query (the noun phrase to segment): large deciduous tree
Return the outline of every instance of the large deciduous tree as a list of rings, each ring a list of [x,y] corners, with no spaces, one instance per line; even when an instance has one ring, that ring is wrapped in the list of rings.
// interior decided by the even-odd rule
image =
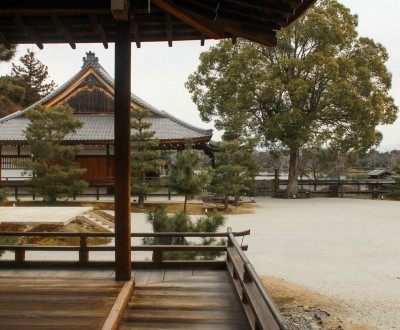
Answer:
[[[33,51],[28,49],[26,54],[20,58],[21,65],[12,64],[12,80],[14,84],[25,88],[25,96],[22,105],[27,106],[31,105],[52,91],[56,85],[53,81],[48,82],[49,76],[48,71],[48,67],[40,62],[35,56]]]
[[[32,175],[32,183],[37,193],[46,201],[52,203],[56,202],[57,200],[75,196],[88,184],[81,178],[85,171],[75,161],[76,154],[82,147],[78,145],[68,145],[64,144],[64,140],[67,135],[71,133],[75,133],[84,123],[73,117],[73,109],[67,105],[59,105],[52,107],[37,106],[26,114],[31,122],[24,132],[27,140],[31,147],[32,161],[24,162],[25,172]]]
[[[160,152],[157,148],[159,144],[159,140],[155,139],[155,132],[150,130],[152,124],[143,120],[147,115],[148,117],[149,112],[145,110],[135,108],[131,110],[132,116],[132,120],[131,125],[134,130],[131,139],[131,184],[132,192],[138,195],[138,207],[143,208],[145,196],[149,193],[160,187],[161,183],[159,176],[159,170],[163,163]]]
[[[358,36],[356,31],[358,20],[347,8],[333,0],[322,0],[305,15],[293,24],[278,33],[278,44],[276,48],[269,48],[240,39],[234,46],[228,41],[222,41],[216,46],[201,55],[199,68],[190,76],[186,85],[204,121],[215,119],[215,126],[220,129],[232,128],[252,130],[262,135],[265,146],[281,147],[288,150],[290,155],[289,181],[285,196],[293,197],[297,194],[298,158],[300,148],[313,144],[315,140],[324,141],[329,148],[334,148],[342,154],[364,153],[373,146],[379,144],[382,136],[376,128],[378,124],[389,124],[394,122],[398,110],[389,94],[391,86],[391,76],[385,65],[388,55],[384,47],[368,38]]]

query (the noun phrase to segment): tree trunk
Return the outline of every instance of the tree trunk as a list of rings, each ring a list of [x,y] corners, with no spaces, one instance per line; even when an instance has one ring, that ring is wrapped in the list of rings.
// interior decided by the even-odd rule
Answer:
[[[184,205],[184,211],[186,214],[187,204],[188,196],[189,195],[185,194]]]
[[[298,192],[297,185],[298,181],[297,168],[298,152],[296,151],[292,152],[291,150],[290,154],[289,163],[289,172],[287,190],[286,188],[285,197],[288,198],[297,198],[298,196]]]
[[[139,208],[143,208],[144,206],[145,195],[141,193],[139,193],[138,200],[138,206]]]
[[[224,211],[228,211],[229,197],[228,195],[225,195],[224,202]]]

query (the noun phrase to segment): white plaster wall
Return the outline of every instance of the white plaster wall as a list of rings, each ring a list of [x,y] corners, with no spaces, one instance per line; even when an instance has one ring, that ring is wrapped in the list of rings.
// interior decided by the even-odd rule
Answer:
[[[1,179],[4,180],[8,178],[10,180],[25,180],[31,177],[31,174],[28,174],[24,176],[22,175],[23,171],[24,170],[18,169],[2,169],[1,172]]]
[[[17,146],[2,146],[1,149],[1,154],[4,156],[18,155],[18,150]]]

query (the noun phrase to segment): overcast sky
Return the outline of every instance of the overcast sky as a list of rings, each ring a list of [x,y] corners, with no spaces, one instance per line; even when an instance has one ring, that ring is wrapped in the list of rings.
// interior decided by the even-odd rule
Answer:
[[[200,46],[200,42],[175,42],[171,48],[166,43],[143,43],[141,48],[137,50],[136,45],[132,42],[132,92],[156,107],[169,113],[185,121],[202,128],[213,128],[212,123],[203,123],[199,118],[197,109],[184,85],[188,77],[198,66],[200,53],[207,50],[216,41],[206,41],[205,47]],[[393,77],[392,96],[396,99],[396,104],[400,107],[400,38],[399,34],[400,28],[400,0],[338,0],[359,16],[359,25],[358,30],[360,35],[370,37],[384,45],[388,51],[390,57],[387,66]],[[40,50],[34,45],[20,46],[18,50],[17,59],[26,53],[26,48],[33,48],[38,59],[48,66],[50,76],[59,86],[67,80],[82,67],[82,59],[87,51],[94,51],[101,64],[110,74],[114,76],[114,45],[109,43],[109,49],[104,49],[103,45],[91,44],[78,44],[75,50],[71,49],[69,45],[53,45],[45,44],[44,49]],[[400,118],[394,125],[379,128],[385,134],[381,146],[382,151],[394,148],[400,148]],[[0,64],[0,75],[9,74],[10,66],[6,64]],[[219,140],[220,134],[214,130],[214,139]]]

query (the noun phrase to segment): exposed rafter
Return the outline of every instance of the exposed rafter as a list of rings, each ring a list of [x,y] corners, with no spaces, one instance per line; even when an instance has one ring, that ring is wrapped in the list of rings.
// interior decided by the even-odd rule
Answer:
[[[134,40],[136,44],[137,48],[141,48],[141,42],[139,34],[139,29],[137,24],[135,18],[134,14],[131,14],[131,33],[133,34]]]
[[[28,44],[35,42],[41,49],[45,43],[53,43],[68,42],[73,48],[78,43],[102,43],[105,48],[116,40],[116,23],[121,20],[131,20],[131,38],[139,48],[142,42],[166,41],[170,47],[174,41],[189,40],[199,40],[203,46],[206,39],[236,38],[243,37],[270,46],[276,45],[276,31],[289,24],[304,13],[316,0],[175,0],[74,0],[62,1],[40,0],[0,0],[0,43],[9,48],[13,44]]]
[[[91,24],[92,24],[93,32],[98,35],[105,49],[108,49],[108,43],[106,35],[102,25],[100,24],[98,20],[97,15],[93,14],[91,14],[89,15]]]
[[[171,15],[170,14],[166,12],[165,15],[166,21],[166,28],[167,36],[168,46],[171,47],[172,47],[173,38],[172,25]]]

